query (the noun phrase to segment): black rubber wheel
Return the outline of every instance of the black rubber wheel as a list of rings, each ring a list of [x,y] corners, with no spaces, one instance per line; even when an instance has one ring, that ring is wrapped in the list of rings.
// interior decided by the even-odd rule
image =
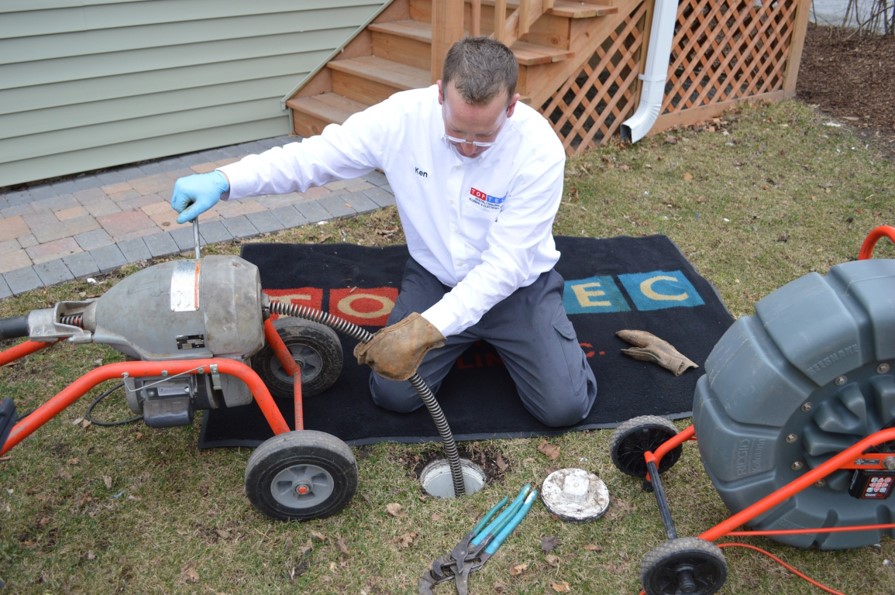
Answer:
[[[292,318],[280,318],[273,322],[274,326],[297,363],[302,367],[302,396],[309,397],[318,395],[332,386],[338,379],[343,367],[343,353],[341,343],[335,331],[326,325],[307,320]],[[292,399],[294,395],[292,376],[285,372],[275,354],[269,345],[265,345],[251,360],[252,367],[259,375],[275,398]]]
[[[727,577],[728,567],[722,552],[715,544],[695,537],[686,537],[667,541],[650,551],[644,558],[641,565],[641,581],[647,595],[678,595],[682,594],[705,595],[717,592],[723,585]]]
[[[647,470],[644,454],[648,451],[653,452],[666,441],[674,437],[678,433],[674,424],[665,418],[647,415],[632,418],[619,425],[610,437],[609,448],[612,461],[619,470],[628,475],[640,478],[646,478]],[[681,455],[682,448],[680,445],[670,451],[661,459],[658,470],[660,474],[666,471],[678,461]]]
[[[732,512],[738,512],[782,487],[862,439],[895,422],[895,260],[873,259],[844,263],[833,267],[825,277],[815,272],[794,280],[756,303],[755,315],[739,318],[719,340],[705,362],[706,373],[698,380],[693,403],[693,421],[702,462],[721,498]],[[859,499],[849,494],[854,472],[840,469],[747,524],[756,529],[766,530],[879,524],[895,516],[895,497],[884,500]],[[878,544],[885,536],[895,537],[894,530],[866,530],[826,533],[778,535],[772,538],[791,546],[842,549]],[[873,452],[895,452],[895,444],[882,444]]]
[[[253,506],[265,515],[278,520],[308,520],[330,516],[342,510],[351,500],[356,492],[358,481],[356,460],[351,450],[344,442],[329,434],[316,431],[305,430],[284,433],[266,440],[253,452],[248,462],[245,477],[246,493]]]

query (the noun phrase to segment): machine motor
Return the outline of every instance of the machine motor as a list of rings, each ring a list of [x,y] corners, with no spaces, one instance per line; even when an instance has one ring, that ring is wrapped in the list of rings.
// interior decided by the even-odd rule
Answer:
[[[230,376],[213,374],[187,375],[176,377],[159,377],[125,378],[124,385],[127,404],[134,413],[142,414],[146,424],[153,427],[168,427],[192,424],[194,410],[204,410],[248,404],[252,400],[252,396],[245,384]]]
[[[256,266],[237,256],[213,255],[196,259],[165,262],[144,269],[120,281],[98,299],[75,302],[61,302],[51,309],[32,311],[28,317],[30,336],[37,340],[67,339],[73,343],[99,343],[108,345],[133,360],[156,361],[213,358],[230,358],[249,364],[251,356],[264,347],[263,302],[259,272]],[[252,402],[253,397],[248,387],[236,377],[212,373],[198,376],[125,378],[127,404],[136,414],[141,412],[147,425],[161,427],[191,424],[194,410],[245,405]]]

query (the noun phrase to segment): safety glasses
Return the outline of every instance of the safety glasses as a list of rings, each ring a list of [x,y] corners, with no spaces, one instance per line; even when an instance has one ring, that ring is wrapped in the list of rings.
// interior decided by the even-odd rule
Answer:
[[[443,138],[454,145],[463,146],[472,146],[477,149],[486,149],[495,145],[499,134],[508,116],[508,110],[504,110],[499,116],[491,132],[473,135],[476,136],[484,136],[487,140],[474,140],[453,135],[448,132],[456,134],[463,132],[451,126],[454,120],[447,99],[442,104],[442,114],[445,126],[445,132]]]
[[[445,134],[443,138],[452,143],[459,145],[471,145],[477,148],[483,148],[481,149],[492,147],[497,141],[474,141],[456,137]]]

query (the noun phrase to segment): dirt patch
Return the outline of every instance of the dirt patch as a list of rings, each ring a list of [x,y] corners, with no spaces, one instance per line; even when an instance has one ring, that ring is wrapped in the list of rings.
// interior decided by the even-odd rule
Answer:
[[[458,452],[461,459],[466,459],[480,467],[485,474],[487,484],[502,483],[511,462],[507,461],[501,452],[493,448],[477,446],[473,443],[458,444]],[[413,454],[403,457],[399,461],[419,479],[423,470],[430,463],[436,460],[443,460],[445,456],[444,449],[437,448],[432,450],[417,454]]]
[[[878,139],[889,156],[895,158],[895,35],[858,34],[855,30],[825,26],[809,25],[797,80],[797,98],[809,104],[817,106],[820,111],[854,128],[863,136]]]

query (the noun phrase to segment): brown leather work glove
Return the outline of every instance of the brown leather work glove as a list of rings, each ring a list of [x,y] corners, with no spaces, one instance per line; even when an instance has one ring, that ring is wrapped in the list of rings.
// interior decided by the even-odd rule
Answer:
[[[636,347],[620,350],[624,353],[638,360],[656,363],[672,372],[675,376],[679,376],[690,368],[698,368],[697,364],[681,354],[669,343],[646,331],[634,330],[623,330],[616,333],[618,337]]]
[[[415,312],[404,319],[392,325],[379,329],[368,342],[358,344],[353,351],[359,365],[368,364],[380,375],[391,380],[407,380],[415,373],[423,358],[430,349],[444,346],[445,338],[440,331],[419,314]]]

